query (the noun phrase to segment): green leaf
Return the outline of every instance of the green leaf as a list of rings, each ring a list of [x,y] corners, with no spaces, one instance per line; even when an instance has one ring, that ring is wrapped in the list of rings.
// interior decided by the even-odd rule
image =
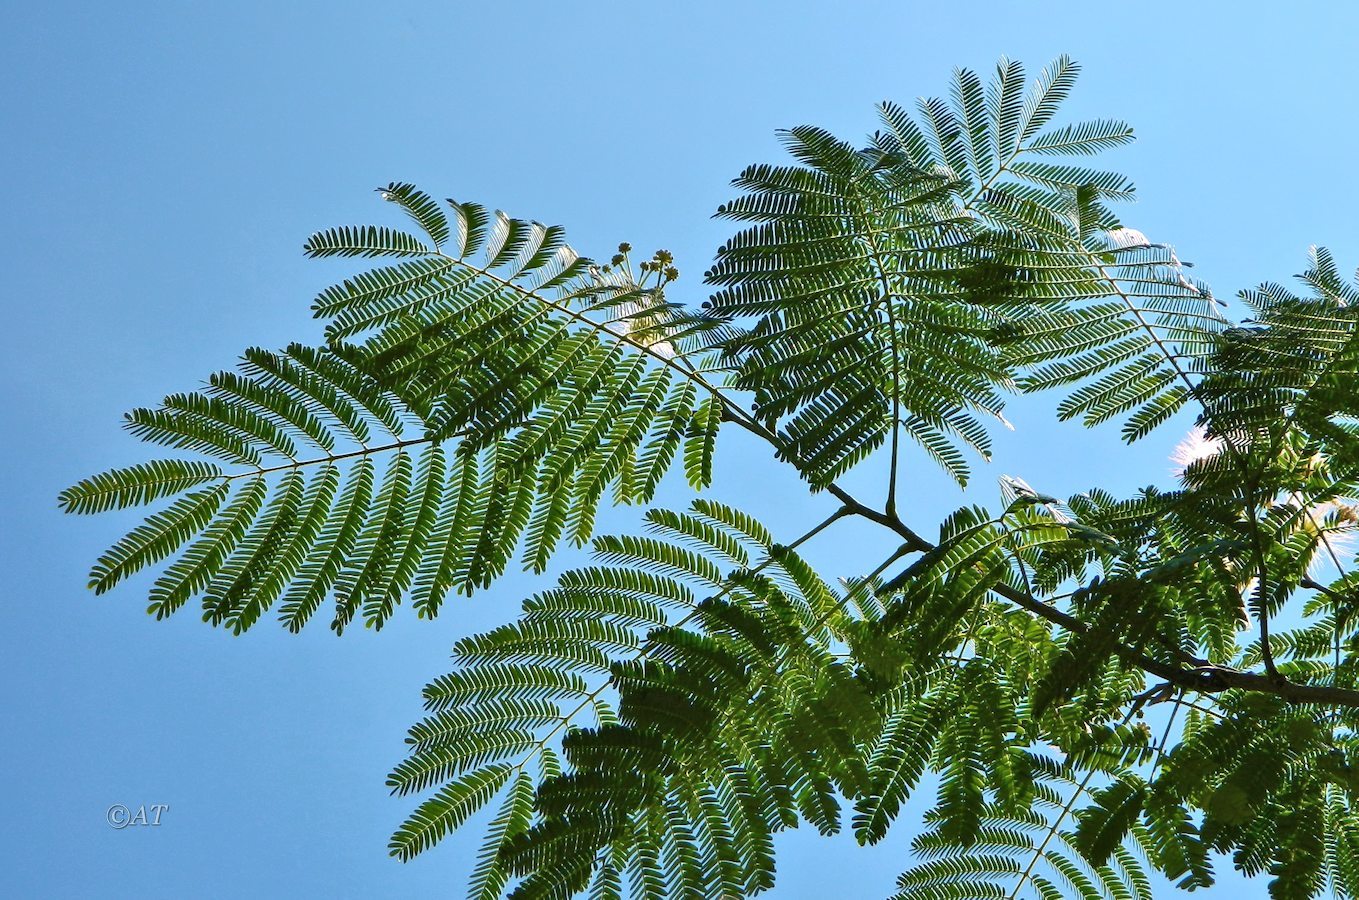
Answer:
[[[454,829],[489,801],[508,779],[513,769],[507,764],[497,764],[473,771],[448,784],[419,807],[393,835],[389,843],[389,854],[404,861],[410,859]]]
[[[59,503],[64,512],[94,513],[146,504],[219,479],[223,473],[219,467],[209,462],[171,460],[157,461],[105,472],[78,483],[60,494]]]

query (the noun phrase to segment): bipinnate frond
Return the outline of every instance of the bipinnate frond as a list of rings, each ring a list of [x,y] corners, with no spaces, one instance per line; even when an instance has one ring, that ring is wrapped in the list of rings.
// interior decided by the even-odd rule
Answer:
[[[445,833],[444,793],[460,798],[501,766],[536,776],[533,823],[496,832],[498,884],[519,880],[513,896],[553,895],[586,888],[591,879],[629,881],[632,890],[660,896],[741,896],[773,884],[772,833],[806,818],[825,832],[840,827],[836,791],[860,789],[867,773],[855,750],[876,717],[872,706],[846,701],[864,694],[831,651],[832,636],[847,613],[842,595],[815,576],[797,554],[772,543],[766,530],[747,515],[713,502],[699,501],[688,512],[651,511],[647,537],[601,537],[594,544],[602,565],[567,572],[557,587],[526,601],[521,621],[460,641],[453,652],[457,667],[425,688],[429,717],[410,730],[411,753],[388,780],[396,793],[420,792],[445,783],[393,836],[392,853],[406,859]]]
[[[1048,128],[1074,83],[1077,66],[1063,56],[1026,89],[1021,65],[1002,59],[988,88],[968,69],[956,72],[951,100],[921,100],[916,116],[892,102],[879,107],[882,128],[862,150],[814,127],[792,128],[782,135],[795,165],[748,167],[734,183],[744,194],[719,209],[719,215],[748,225],[721,248],[707,280],[719,288],[709,307],[718,316],[755,321],[723,345],[738,370],[734,383],[755,393],[755,415],[783,438],[784,455],[822,487],[887,442],[893,446],[889,464],[895,479],[900,437],[915,441],[962,483],[969,477],[965,448],[989,458],[986,419],[998,419],[1006,391],[1078,385],[1060,412],[1094,423],[1128,413],[1127,436],[1138,437],[1179,409],[1187,398],[1186,360],[1202,356],[1220,321],[1210,294],[1189,279],[1172,249],[1129,239],[1104,203],[1131,197],[1132,185],[1117,174],[1044,161],[1047,156],[1095,153],[1131,140],[1131,128],[1110,120]]]
[[[518,551],[527,567],[541,571],[562,542],[587,543],[601,502],[647,502],[670,467],[681,466],[695,489],[708,484],[726,401],[702,373],[709,357],[701,349],[721,324],[685,313],[663,297],[677,273],[658,255],[635,281],[626,258],[600,269],[565,245],[561,231],[466,203],[439,205],[409,184],[390,184],[382,195],[409,213],[425,232],[423,238],[388,228],[338,228],[316,234],[305,245],[310,256],[403,257],[322,291],[315,310],[328,320],[328,346],[247,351],[237,370],[217,373],[200,391],[170,395],[158,407],[130,412],[126,427],[143,440],[208,459],[166,459],[103,473],[62,492],[61,505],[71,512],[98,512],[182,496],[115,545],[92,570],[91,585],[98,593],[185,548],[151,589],[151,612],[162,618],[199,596],[205,620],[243,632],[277,604],[281,622],[296,631],[329,599],[335,604],[330,626],[339,633],[357,618],[378,629],[407,599],[424,618],[436,615],[447,592],[482,589],[505,570]]]

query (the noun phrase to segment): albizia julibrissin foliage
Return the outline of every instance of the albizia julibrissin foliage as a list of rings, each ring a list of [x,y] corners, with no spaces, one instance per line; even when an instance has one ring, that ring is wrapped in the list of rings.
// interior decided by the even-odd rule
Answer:
[[[559,229],[394,183],[381,190],[413,227],[335,227],[306,241],[308,255],[374,258],[374,266],[319,294],[313,308],[327,323],[325,345],[246,350],[238,366],[127,417],[127,429],[171,455],[85,480],[61,494],[62,507],[79,514],[166,501],[95,563],[89,581],[97,593],[169,558],[149,592],[158,619],[196,603],[205,621],[241,632],[267,617],[296,632],[320,613],[338,634],[356,621],[380,629],[403,604],[432,619],[449,593],[482,589],[514,563],[541,572],[560,546],[592,544],[597,560],[526,601],[519,619],[456,643],[451,671],[425,687],[428,716],[410,729],[408,755],[388,777],[392,791],[423,798],[391,838],[391,854],[408,860],[491,807],[470,896],[692,898],[745,897],[775,884],[774,833],[806,823],[826,834],[848,826],[864,844],[881,840],[924,781],[933,795],[900,898],[1149,898],[1148,867],[1189,888],[1211,884],[1224,855],[1280,898],[1359,895],[1358,586],[1343,539],[1359,520],[1359,291],[1316,249],[1299,295],[1273,283],[1240,294],[1250,318],[1235,325],[1170,248],[1120,224],[1108,205],[1133,195],[1124,176],[1088,166],[1085,159],[1133,138],[1120,121],[1059,122],[1078,67],[1061,57],[1029,82],[1020,64],[1003,59],[989,80],[958,70],[948,99],[879,107],[879,129],[861,146],[808,126],[782,133],[790,161],[745,169],[719,214],[735,231],[705,276],[714,293],[697,306],[675,300],[675,263],[664,251],[639,264],[626,244],[607,266],[576,255]],[[1062,502],[1007,476],[996,508],[960,508],[927,537],[898,514],[898,476],[921,451],[965,484],[1009,393],[1058,390],[1060,418],[1117,423],[1131,443],[1187,409],[1199,423],[1181,451],[1178,487],[1120,498],[1096,488]],[[709,485],[721,431],[734,425],[762,439],[837,510],[801,535],[776,534],[750,514],[713,498],[647,513],[637,534],[594,536],[600,503],[647,504],[673,468],[696,490]],[[798,554],[803,542],[853,516],[885,528],[899,549],[832,580]],[[836,479],[862,465],[884,473],[879,498],[855,498]]]

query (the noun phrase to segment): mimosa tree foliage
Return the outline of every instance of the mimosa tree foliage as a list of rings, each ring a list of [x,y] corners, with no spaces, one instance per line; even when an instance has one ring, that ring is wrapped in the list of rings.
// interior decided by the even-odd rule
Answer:
[[[666,251],[639,262],[626,244],[606,265],[578,256],[559,229],[393,182],[380,195],[408,215],[412,227],[335,227],[306,241],[308,255],[373,258],[375,264],[315,298],[326,343],[246,351],[237,367],[127,416],[127,429],[170,455],[86,479],[60,496],[72,513],[161,504],[94,564],[89,583],[97,593],[171,557],[149,591],[157,619],[196,604],[206,622],[241,633],[269,617],[295,632],[320,614],[337,634],[358,622],[378,630],[404,605],[433,620],[449,592],[473,594],[516,564],[541,573],[559,547],[591,545],[597,558],[526,601],[518,619],[455,644],[452,670],[424,688],[428,716],[413,726],[389,787],[422,798],[391,839],[391,854],[409,860],[491,807],[470,896],[692,898],[745,897],[775,885],[774,833],[803,824],[879,842],[919,791],[933,794],[899,898],[1150,898],[1149,867],[1187,888],[1212,884],[1223,854],[1280,898],[1359,895],[1358,584],[1344,538],[1359,523],[1359,291],[1316,249],[1298,295],[1274,283],[1241,293],[1249,318],[1237,323],[1169,248],[1120,223],[1109,206],[1134,193],[1124,176],[1086,165],[1087,158],[1133,139],[1121,121],[1059,122],[1078,67],[1061,57],[1029,83],[1020,64],[1002,59],[989,81],[960,69],[948,98],[879,106],[880,128],[862,145],[804,126],[781,134],[791,160],[745,169],[719,213],[734,229],[705,276],[713,293],[695,303]],[[1133,443],[1185,410],[1196,416],[1176,488],[1120,497],[1098,487],[1060,502],[1007,475],[998,507],[937,511],[938,533],[920,534],[901,517],[903,474],[921,453],[965,485],[1011,393],[1061,391],[1060,418],[1115,425]],[[706,493],[682,509],[650,509],[635,533],[595,536],[601,503],[648,504],[672,468],[696,491],[708,487],[724,430],[745,429],[838,506],[831,518],[789,535]],[[898,549],[851,571],[817,572],[799,552],[804,542],[854,516],[884,529]],[[853,496],[837,480],[859,467],[882,473],[879,496]]]

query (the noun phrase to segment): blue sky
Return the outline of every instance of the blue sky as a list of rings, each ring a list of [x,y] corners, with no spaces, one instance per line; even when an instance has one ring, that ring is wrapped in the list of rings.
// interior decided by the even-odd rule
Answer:
[[[388,3],[8,4],[0,34],[0,147],[7,211],[0,224],[5,321],[0,367],[7,419],[3,453],[0,632],[0,893],[12,896],[460,896],[476,836],[451,840],[408,866],[387,859],[385,840],[412,802],[388,796],[382,782],[420,708],[419,687],[443,670],[454,639],[505,620],[543,580],[515,574],[429,623],[401,615],[379,635],[355,629],[338,641],[321,626],[295,638],[265,624],[236,640],[185,615],[159,624],[143,614],[142,580],[97,599],[83,589],[88,562],[135,521],[132,516],[61,517],[56,492],[87,474],[149,455],[118,427],[122,411],[196,385],[247,347],[318,339],[309,299],[350,267],[304,261],[299,247],[316,228],[391,217],[371,189],[394,179],[565,227],[582,253],[607,256],[618,241],[675,252],[683,297],[702,299],[699,275],[731,226],[709,218],[743,165],[779,158],[774,129],[811,122],[856,140],[872,129],[874,102],[944,92],[953,65],[989,68],[1002,53],[1038,67],[1065,51],[1086,65],[1069,117],[1123,116],[1141,139],[1111,160],[1137,181],[1141,202],[1122,211],[1127,224],[1176,247],[1221,294],[1301,271],[1309,243],[1328,244],[1346,269],[1359,263],[1353,159],[1359,15],[1334,3],[881,3],[489,4]],[[995,475],[1012,472],[1059,496],[1098,484],[1122,491],[1170,478],[1166,456],[1186,425],[1180,421],[1125,452],[1114,428],[1092,432],[1054,422],[1052,397],[1013,403],[993,462],[964,497],[917,459],[904,484],[908,516],[926,529],[963,502],[995,503]],[[910,815],[889,841],[869,851],[802,833],[781,841],[779,898],[886,896],[906,860]],[[784,473],[770,474],[764,451],[733,437],[721,451],[715,497],[739,502],[795,535],[830,508]],[[880,559],[877,535],[845,525],[808,550],[829,575],[855,574]],[[107,807],[169,804],[159,828],[109,829]],[[1211,897],[1264,896],[1229,876]],[[604,515],[602,529],[629,528],[636,510]]]

